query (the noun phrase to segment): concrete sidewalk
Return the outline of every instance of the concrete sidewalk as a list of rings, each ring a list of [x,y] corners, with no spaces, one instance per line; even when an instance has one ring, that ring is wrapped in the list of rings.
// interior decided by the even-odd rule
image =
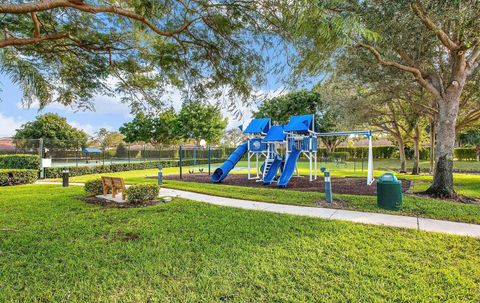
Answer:
[[[315,207],[309,207],[268,203],[214,196],[179,190],[166,188],[161,188],[160,192],[160,196],[172,196],[216,205],[223,206],[285,214],[305,216],[327,219],[341,220],[367,224],[380,225],[414,229],[426,231],[437,232],[466,236],[470,236],[480,238],[480,225],[439,220],[405,216],[335,209]],[[59,182],[36,182],[39,184],[62,184]],[[83,185],[83,183],[70,183],[70,185]]]
[[[341,220],[369,224],[408,228],[426,231],[438,232],[466,236],[470,236],[480,238],[480,225],[439,220],[386,214],[364,212],[336,209],[313,207],[296,206],[252,201],[220,197],[166,188],[161,188],[160,195],[168,195],[216,205],[263,211],[286,214],[314,217],[328,219]]]

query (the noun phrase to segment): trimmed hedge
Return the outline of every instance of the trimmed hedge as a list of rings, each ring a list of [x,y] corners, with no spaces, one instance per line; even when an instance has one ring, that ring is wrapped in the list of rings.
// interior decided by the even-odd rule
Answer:
[[[462,160],[473,161],[477,159],[477,156],[476,149],[472,147],[473,148],[456,148],[454,154],[455,159],[462,161]]]
[[[20,154],[9,154],[5,155],[0,155],[0,169],[39,169],[40,165],[40,159],[38,155]]]
[[[372,146],[373,157],[376,159],[399,159],[399,152],[397,146]],[[366,158],[368,157],[368,147],[337,147],[335,152],[331,153],[330,158],[334,158],[333,154],[337,154],[340,152],[349,152],[349,159],[352,159],[354,157],[358,159],[362,157],[362,150],[363,152],[363,157]],[[468,148],[455,148],[454,156],[456,160],[465,161],[472,160],[476,160],[476,150],[473,146]],[[429,160],[430,156],[430,147],[423,147],[420,151],[420,160]],[[406,146],[405,149],[406,158],[410,160],[414,158],[414,148]],[[321,157],[325,157],[326,153],[326,148],[319,148],[318,152]]]
[[[156,200],[159,194],[160,186],[155,184],[140,184],[136,185],[133,185],[128,188],[126,192],[127,194],[127,201],[134,204],[138,204],[143,202],[147,202]]]
[[[38,178],[38,170],[34,169],[0,169],[0,186],[16,185],[34,183]]]
[[[103,193],[103,189],[102,180],[100,179],[96,179],[94,180],[90,180],[85,182],[85,184],[84,188],[87,195],[87,196],[91,196],[102,195]]]
[[[393,157],[395,153],[399,149],[395,146],[372,146],[373,157],[377,159],[389,159]],[[340,152],[347,152],[350,157],[361,158],[363,151],[363,157],[366,158],[368,157],[368,146],[363,146],[361,147],[338,147],[335,149],[335,153]],[[318,152],[320,156],[325,157],[327,153],[326,148],[318,148]],[[329,156],[333,159],[332,155]]]
[[[106,173],[127,171],[136,170],[151,169],[156,168],[160,165],[165,168],[168,167],[177,167],[179,164],[177,160],[151,161],[135,163],[129,163],[115,164],[94,166],[90,166],[68,167],[70,174],[69,172],[70,177],[91,174],[97,174]],[[62,174],[63,167],[51,167],[45,169],[45,174],[46,178],[60,178]],[[193,165],[193,160],[182,160],[183,166],[188,166]],[[208,163],[208,160],[197,160],[197,165],[204,164]],[[223,161],[226,159],[219,159],[215,161]]]

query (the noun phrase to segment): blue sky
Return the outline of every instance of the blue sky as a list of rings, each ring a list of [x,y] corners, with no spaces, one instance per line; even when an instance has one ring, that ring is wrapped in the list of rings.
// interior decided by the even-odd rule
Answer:
[[[81,128],[90,133],[94,132],[101,127],[105,127],[112,130],[117,130],[121,124],[131,119],[128,107],[113,98],[99,96],[95,97],[96,111],[76,112],[72,109],[61,105],[55,104],[50,105],[41,111],[38,108],[35,104],[28,108],[22,107],[22,93],[19,87],[13,83],[5,76],[1,74],[0,81],[2,90],[0,93],[0,125],[3,125],[0,129],[0,137],[10,136],[15,133],[15,129],[25,122],[33,120],[37,115],[48,112],[54,112],[66,117],[69,123],[76,127]]]

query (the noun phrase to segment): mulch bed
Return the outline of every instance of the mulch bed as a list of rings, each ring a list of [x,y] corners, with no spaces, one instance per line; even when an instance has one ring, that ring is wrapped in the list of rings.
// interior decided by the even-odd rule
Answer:
[[[361,195],[376,195],[376,180],[371,186],[367,186],[366,182],[366,178],[352,177],[344,177],[338,178],[332,177],[331,181],[333,193]],[[325,188],[324,180],[323,176],[319,176],[317,180],[310,182],[308,177],[303,176],[301,177],[292,177],[286,189],[287,190],[305,191],[324,192]],[[257,182],[254,180],[248,180],[247,175],[231,174],[220,184],[229,185],[252,187],[277,188],[275,182],[269,185],[265,185],[261,182]],[[181,180],[178,175],[171,175],[165,176],[165,179],[170,180],[174,180],[190,182],[207,183],[211,183],[210,175],[199,173],[193,174],[184,174]],[[402,180],[402,188],[403,192],[407,192],[411,185],[411,180]]]

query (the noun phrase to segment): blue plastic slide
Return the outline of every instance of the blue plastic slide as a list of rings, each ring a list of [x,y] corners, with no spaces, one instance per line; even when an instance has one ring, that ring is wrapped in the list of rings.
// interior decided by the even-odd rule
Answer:
[[[296,165],[296,163],[301,153],[301,150],[299,150],[294,147],[291,148],[293,148],[287,159],[283,172],[280,177],[277,184],[278,187],[286,187],[288,183],[293,175]]]
[[[282,158],[278,156],[277,156],[272,163],[267,173],[263,178],[263,184],[265,185],[269,185],[275,177],[279,168],[280,168],[282,162]]]
[[[225,178],[228,174],[234,167],[242,157],[248,150],[248,143],[246,142],[238,146],[237,148],[220,167],[215,170],[211,177],[211,181],[214,183],[219,183],[225,179]]]

